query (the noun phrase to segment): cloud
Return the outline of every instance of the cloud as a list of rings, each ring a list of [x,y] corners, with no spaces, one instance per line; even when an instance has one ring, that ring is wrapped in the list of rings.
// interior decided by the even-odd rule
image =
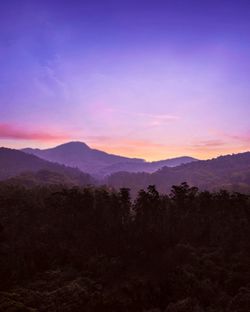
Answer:
[[[41,132],[35,131],[26,130],[26,129],[13,126],[14,125],[0,123],[0,138],[3,139],[24,140],[46,141],[56,141],[65,140],[69,139],[69,136],[64,134],[58,133]]]
[[[228,134],[225,136],[233,140],[237,141],[241,143],[246,143],[250,145],[250,132],[248,133],[234,135],[230,135]]]
[[[194,149],[197,148],[220,148],[225,145],[225,142],[221,140],[217,139],[212,139],[210,140],[202,140],[192,145],[192,146]]]
[[[144,118],[142,119],[146,120],[147,124],[153,126],[157,126],[165,124],[171,122],[177,121],[180,119],[179,116],[168,114],[153,114],[140,112],[138,113],[127,112],[127,113],[137,117]]]
[[[231,154],[232,152],[237,153],[244,152],[250,148],[250,137],[247,133],[243,134],[231,134],[220,132],[216,132],[216,139],[199,140],[191,142],[187,145],[185,147],[186,150],[194,153],[194,156],[200,158],[205,159],[213,157],[217,157],[219,155]]]
[[[179,121],[180,117],[175,115],[169,114],[156,114],[140,112],[136,112],[118,109],[115,108],[110,106],[102,106],[101,109],[95,109],[95,115],[94,115],[96,118],[96,111],[102,111],[101,115],[102,119],[105,115],[109,116],[110,120],[114,121],[114,118],[120,122],[122,121],[120,120],[127,120],[131,121],[131,120],[138,124],[142,126],[151,127],[155,127],[160,126],[174,122]]]
[[[131,148],[134,147],[166,147],[166,145],[148,140],[138,139],[130,139],[126,137],[122,137],[112,136],[114,137],[108,136],[86,136],[85,139],[89,142],[93,144],[98,144],[102,145],[104,142],[106,145],[113,146],[126,146]]]

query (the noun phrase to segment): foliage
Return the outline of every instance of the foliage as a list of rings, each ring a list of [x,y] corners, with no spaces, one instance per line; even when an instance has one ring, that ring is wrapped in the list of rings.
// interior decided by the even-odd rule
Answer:
[[[173,184],[178,185],[184,181],[188,181],[189,185],[197,186],[202,190],[217,191],[222,188],[231,191],[235,191],[245,193],[250,193],[250,152],[246,152],[233,155],[222,156],[211,160],[197,161],[171,168],[169,167],[165,167],[151,174],[144,172],[139,173],[119,172],[112,175],[106,178],[106,184],[113,188],[128,187],[132,190],[132,195],[136,195],[140,189],[146,189],[148,185],[152,184],[156,186],[159,192],[165,193],[170,191]]]
[[[44,160],[32,155],[27,154],[21,151],[5,148],[0,148],[0,180],[5,180],[9,179],[9,184],[22,184],[29,187],[40,184],[65,184],[73,186],[74,185],[81,185],[94,184],[95,182],[93,178],[89,175],[82,172],[78,169],[69,167],[55,163]]]
[[[0,312],[5,311],[76,311],[165,312],[248,312],[250,301],[250,197],[239,193],[201,191],[184,183],[172,187],[171,194],[162,196],[152,184],[145,190],[141,190],[135,200],[131,201],[129,190],[124,188],[119,191],[111,191],[106,188],[86,187],[64,188],[56,185],[28,188],[2,183],[0,187]]]

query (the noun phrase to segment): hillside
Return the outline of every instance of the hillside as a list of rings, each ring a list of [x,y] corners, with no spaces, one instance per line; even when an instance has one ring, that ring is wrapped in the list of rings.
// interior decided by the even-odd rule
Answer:
[[[125,162],[139,162],[139,163],[144,161],[141,159],[132,159],[120,156],[109,154],[95,149],[91,149],[89,146],[84,143],[80,142],[68,142],[70,143],[63,144],[53,148],[43,150],[39,149],[26,148],[26,149],[21,150],[27,153],[35,155],[46,160],[55,162],[69,166],[73,167],[77,167],[84,172],[95,174],[99,173],[106,167],[115,164]]]
[[[192,162],[197,161],[197,159],[191,157],[185,156],[181,157],[180,157],[163,160],[150,162],[130,162],[118,163],[107,167],[102,171],[104,175],[108,175],[113,173],[122,171],[131,172],[143,172],[152,173],[166,166],[169,167],[173,167]]]
[[[68,187],[71,187],[79,185],[86,185],[92,183],[93,183],[93,181],[88,182],[88,180],[86,176],[86,181],[85,183],[83,177],[81,181],[79,180],[78,176],[73,176],[68,174],[64,174],[56,172],[45,170],[40,170],[36,172],[28,171],[23,172],[16,176],[10,178],[4,181],[5,184],[14,185],[21,185],[27,187],[32,187],[44,185],[64,185]]]
[[[165,167],[152,174],[144,173],[132,173],[122,172],[116,173],[106,178],[106,182],[109,186],[117,188],[124,187],[129,187],[133,192],[137,192],[140,189],[145,188],[149,185],[156,185],[161,192],[169,191],[172,185],[179,184],[185,181],[192,185],[200,187],[201,189],[214,190],[221,188],[238,191],[246,192],[250,190],[250,152],[242,153],[233,155],[221,156],[214,159],[203,161],[198,161],[171,168]]]
[[[121,171],[136,172],[153,172],[165,166],[175,166],[197,160],[191,157],[181,157],[159,161],[151,162],[146,162],[145,160],[136,158],[131,158],[110,154],[99,150],[93,149],[84,143],[80,142],[69,142],[50,149],[44,149],[46,150],[28,148],[21,150],[27,153],[35,155],[43,159],[73,167],[77,167],[84,172],[101,177],[108,175],[112,173]]]
[[[46,182],[46,175],[43,173],[47,172],[47,177],[49,174],[50,180],[53,175],[58,177],[55,180],[62,183],[62,181],[67,181],[73,184],[83,185],[90,184],[94,182],[93,178],[89,175],[84,173],[77,169],[68,167],[47,161],[44,160],[32,155],[17,150],[4,148],[0,148],[0,180],[6,180],[18,176],[20,177],[14,178],[18,181],[22,182],[26,175],[27,179],[29,175],[32,180],[36,180],[42,182]],[[40,171],[42,170],[43,174],[43,178],[42,178],[41,174],[34,177],[35,173]]]

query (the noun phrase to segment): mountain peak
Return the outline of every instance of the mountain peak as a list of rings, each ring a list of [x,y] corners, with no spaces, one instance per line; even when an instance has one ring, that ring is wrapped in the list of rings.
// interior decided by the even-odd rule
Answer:
[[[71,147],[82,148],[86,148],[90,149],[90,148],[86,143],[79,141],[69,141],[71,142],[64,143],[60,145],[59,145],[55,148],[64,147]]]
[[[77,141],[71,141],[57,146],[51,149],[47,149],[50,150],[55,150],[64,152],[75,153],[79,153],[84,152],[92,150],[91,149],[88,145],[83,142]]]
[[[23,151],[37,156],[48,161],[55,162],[69,166],[78,168],[84,172],[100,176],[104,176],[118,171],[141,172],[153,172],[165,166],[173,167],[185,163],[197,160],[191,158],[181,157],[174,159],[170,159],[152,162],[147,162],[142,159],[130,158],[112,154],[99,150],[93,149],[83,142],[76,141],[72,141],[57,146],[53,148],[42,150],[24,149]]]

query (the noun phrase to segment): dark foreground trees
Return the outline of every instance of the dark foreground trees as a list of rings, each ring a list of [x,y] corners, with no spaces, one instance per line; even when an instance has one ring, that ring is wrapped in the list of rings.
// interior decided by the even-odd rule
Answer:
[[[217,193],[201,192],[196,188],[184,184],[173,187],[170,195],[160,195],[154,186],[149,186],[147,191],[140,191],[135,201],[131,201],[128,189],[121,189],[118,193],[104,188],[79,188],[65,189],[56,186],[27,189],[18,186],[0,185],[0,311],[102,311],[201,312],[248,312],[250,308],[250,204],[248,196],[236,193],[231,194],[222,190]]]

